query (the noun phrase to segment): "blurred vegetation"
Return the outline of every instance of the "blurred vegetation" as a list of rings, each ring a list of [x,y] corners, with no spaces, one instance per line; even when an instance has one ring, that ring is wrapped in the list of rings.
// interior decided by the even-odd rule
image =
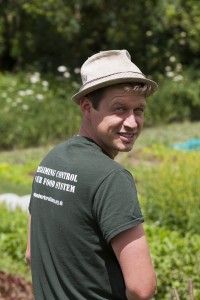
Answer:
[[[172,291],[173,288],[177,288],[181,300],[188,300],[188,278],[193,280],[195,300],[199,300],[200,282],[199,283],[200,255],[200,236],[196,234],[192,234],[188,231],[185,236],[180,235],[178,231],[172,231],[166,228],[151,222],[145,222],[145,229],[148,239],[153,263],[157,274],[158,284],[157,292],[155,296],[155,300],[166,300],[171,299]],[[30,270],[26,263],[24,258],[26,246],[27,232],[28,215],[19,209],[15,211],[11,211],[6,208],[5,205],[0,204],[0,216],[3,221],[0,225],[0,251],[1,255],[0,262],[0,269],[9,273],[20,275],[28,281],[31,280]]]
[[[8,74],[0,74],[0,80],[1,84],[0,89],[1,100],[0,123],[0,149],[24,148],[34,146],[34,147],[67,138],[77,132],[80,122],[80,113],[77,106],[71,100],[73,82],[69,81],[67,83],[61,75],[55,78],[49,77],[42,80],[40,73],[36,72],[32,74],[19,73],[18,75]]]
[[[200,283],[199,279],[200,263],[200,235],[194,234],[188,231],[183,238],[178,231],[173,231],[150,222],[145,223],[145,229],[148,240],[153,262],[157,276],[157,292],[154,299],[157,300],[167,300],[172,299],[172,292],[173,288],[176,288],[179,294],[181,300],[189,300],[188,280],[192,278],[194,289],[194,300],[200,300]]]
[[[0,77],[0,149],[20,148],[43,145],[67,138],[77,133],[80,117],[78,109],[71,101],[71,96],[76,92],[80,85],[80,65],[91,55],[99,51],[111,49],[127,49],[130,53],[134,62],[140,67],[144,74],[156,80],[159,85],[159,90],[148,102],[148,110],[146,118],[146,126],[152,126],[163,123],[180,122],[187,120],[193,121],[200,120],[200,45],[199,40],[200,18],[200,4],[195,0],[186,1],[180,0],[173,1],[169,0],[162,1],[156,0],[126,1],[84,0],[67,1],[63,0],[35,0],[31,1],[17,0],[0,1],[0,68],[1,72]]]
[[[199,274],[200,266],[199,201],[199,186],[198,182],[200,163],[200,153],[193,151],[179,151],[172,148],[173,144],[178,141],[184,141],[190,137],[192,132],[193,137],[199,137],[200,127],[200,122],[188,123],[171,124],[152,128],[145,128],[131,153],[121,153],[117,159],[122,163],[133,173],[138,190],[142,209],[145,216],[145,227],[154,264],[158,278],[158,289],[155,299],[166,300],[171,298],[172,290],[176,286],[181,300],[188,300],[188,278],[193,280],[195,300],[199,300],[200,290]],[[27,234],[27,223],[28,215],[19,209],[10,212],[2,203],[0,209],[0,256],[0,269],[12,273],[20,275],[30,280],[30,272],[24,260]],[[1,152],[0,161],[0,180],[6,184],[0,187],[0,193],[12,192],[22,194],[30,193],[32,179],[38,164],[43,157],[54,145],[53,144],[43,147],[7,151]]]
[[[165,74],[174,70],[174,66],[188,68],[199,69],[199,51],[200,5],[198,1],[168,0],[163,1],[155,0],[126,1],[120,0],[71,0],[67,1],[63,0],[35,0],[31,1],[17,0],[0,0],[0,65],[3,70],[16,70],[35,67],[37,71],[44,72],[55,71],[58,66],[63,64],[70,68],[70,72],[81,65],[87,57],[101,50],[124,48],[128,50],[145,74]]]
[[[143,150],[146,161],[153,162],[147,165],[145,162],[134,169],[134,175],[138,183],[138,187],[140,194],[142,205],[146,219],[153,221],[160,226],[165,226],[172,230],[179,230],[183,235],[188,232],[193,233],[200,234],[200,220],[197,212],[200,210],[200,187],[199,183],[200,165],[200,153],[193,151],[181,151],[168,149],[167,147],[154,145]]]
[[[20,275],[27,279],[31,279],[29,267],[27,265],[25,260],[25,256],[27,237],[28,214],[24,212],[19,208],[12,210],[8,209],[5,205],[1,203],[0,206],[0,220],[1,218],[0,227],[0,269],[9,273],[16,274]]]
[[[52,143],[66,139],[78,133],[81,117],[79,108],[76,104],[72,103],[71,97],[75,88],[77,88],[78,83],[70,77],[64,77],[65,73],[70,76],[69,71],[58,72],[56,76],[44,76],[38,72],[30,73],[21,72],[17,74],[5,73],[7,74],[0,74],[0,93],[1,99],[0,122],[0,150],[9,149],[35,147]],[[145,126],[155,126],[159,124],[176,122],[193,121],[198,120],[200,116],[200,79],[197,79],[195,83],[189,75],[177,82],[170,79],[163,80],[160,90],[154,95],[147,100],[148,106],[147,113],[145,119]]]
[[[78,107],[71,101],[71,97],[80,86],[80,66],[91,55],[99,51],[114,49],[128,49],[133,60],[147,76],[157,81],[159,85],[159,91],[149,99],[144,131],[133,149],[130,153],[120,153],[119,160],[132,172],[137,184],[141,205],[146,219],[145,226],[154,264],[158,277],[158,290],[155,300],[171,299],[172,288],[176,287],[182,300],[188,300],[188,290],[187,283],[189,278],[193,279],[195,300],[200,300],[200,284],[199,280],[200,264],[199,180],[200,152],[172,150],[172,145],[177,142],[184,142],[191,138],[200,138],[200,42],[199,38],[200,22],[200,3],[195,0],[186,1],[180,0],[144,0],[138,1],[106,0],[34,0],[30,1],[18,0],[0,0],[0,169],[0,193],[15,193],[22,195],[30,193],[32,179],[38,164],[43,157],[53,146],[77,133],[81,117]],[[24,260],[27,234],[27,215],[19,209],[10,212],[2,203],[0,209],[0,270],[22,275],[30,281],[30,271]]]

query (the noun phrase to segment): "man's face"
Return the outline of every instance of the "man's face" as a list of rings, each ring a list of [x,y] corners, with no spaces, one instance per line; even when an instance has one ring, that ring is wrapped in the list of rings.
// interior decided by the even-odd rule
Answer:
[[[127,152],[131,150],[135,141],[139,135],[142,129],[144,121],[144,113],[146,106],[146,102],[144,96],[134,94],[131,90],[128,91],[123,88],[125,87],[110,87],[106,92],[97,110],[95,110],[92,106],[90,114],[90,137],[105,151],[113,158],[117,155],[119,151]]]

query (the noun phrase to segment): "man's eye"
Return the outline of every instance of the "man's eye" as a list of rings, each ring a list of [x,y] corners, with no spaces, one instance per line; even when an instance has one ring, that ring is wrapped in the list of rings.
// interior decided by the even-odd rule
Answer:
[[[141,107],[137,108],[134,110],[134,111],[139,114],[143,114],[144,112],[144,108],[139,108]]]
[[[123,107],[116,107],[115,110],[117,112],[125,112],[127,110]]]

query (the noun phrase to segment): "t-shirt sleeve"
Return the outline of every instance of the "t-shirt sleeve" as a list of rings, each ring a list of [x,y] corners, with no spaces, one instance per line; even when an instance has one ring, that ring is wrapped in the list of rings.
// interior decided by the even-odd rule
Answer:
[[[128,171],[124,170],[118,170],[113,172],[103,181],[98,190],[95,196],[93,208],[94,212],[96,218],[103,235],[107,242],[109,242],[116,235],[123,231],[133,227],[143,222],[144,220],[140,207],[138,200],[137,193],[134,181],[132,175]]]
[[[33,195],[32,193],[30,199],[30,200],[28,208],[29,213],[31,216],[32,209]]]

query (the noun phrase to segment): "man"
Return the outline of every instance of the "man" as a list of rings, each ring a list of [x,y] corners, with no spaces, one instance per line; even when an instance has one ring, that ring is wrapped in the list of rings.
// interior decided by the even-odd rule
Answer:
[[[98,53],[89,58],[83,65],[81,71],[83,84],[79,92],[71,98],[79,105],[83,116],[79,134],[52,150],[43,160],[38,168],[34,179],[29,211],[30,211],[29,234],[26,257],[31,266],[34,294],[36,300],[90,300],[152,299],[156,286],[156,278],[142,224],[144,220],[141,212],[133,179],[130,173],[114,160],[119,151],[131,151],[134,143],[142,130],[146,100],[157,88],[157,84],[143,75],[140,70],[131,60],[129,53],[125,50],[112,50]]]

